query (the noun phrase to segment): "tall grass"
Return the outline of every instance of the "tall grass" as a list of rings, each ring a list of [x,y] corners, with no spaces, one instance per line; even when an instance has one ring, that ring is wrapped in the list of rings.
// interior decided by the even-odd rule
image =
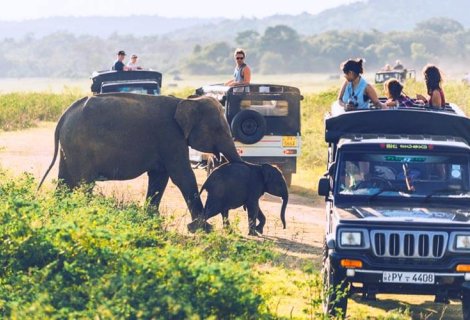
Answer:
[[[0,95],[0,129],[7,130],[13,130],[22,129],[34,126],[40,121],[57,121],[60,115],[73,101],[82,97],[83,93],[76,89],[66,89],[61,93],[10,93]],[[319,93],[304,93],[304,99],[301,104],[302,124],[302,147],[299,170],[308,172],[316,177],[320,176],[326,168],[326,144],[324,140],[324,116],[330,109],[332,103],[336,100],[338,88],[332,88]],[[447,101],[459,105],[465,113],[470,114],[470,91],[468,86],[458,82],[443,83]],[[409,81],[405,85],[404,92],[413,97],[418,93],[425,94],[426,90],[423,82]],[[167,94],[184,98],[195,92],[191,87],[167,92]],[[376,88],[379,95],[384,96],[383,86],[378,84]],[[306,186],[307,183],[300,183]]]
[[[0,94],[0,128],[3,130],[14,130],[23,129],[35,126],[40,121],[56,121],[64,110],[74,101],[83,96],[79,90],[66,88],[62,93],[30,93],[20,92]]]

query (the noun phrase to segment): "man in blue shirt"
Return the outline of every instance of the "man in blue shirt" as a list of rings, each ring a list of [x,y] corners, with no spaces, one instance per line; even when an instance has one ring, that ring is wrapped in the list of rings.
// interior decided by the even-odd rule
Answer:
[[[123,62],[124,59],[126,55],[125,51],[122,50],[117,53],[117,59],[114,63],[112,67],[112,70],[121,71],[128,71],[129,69]]]

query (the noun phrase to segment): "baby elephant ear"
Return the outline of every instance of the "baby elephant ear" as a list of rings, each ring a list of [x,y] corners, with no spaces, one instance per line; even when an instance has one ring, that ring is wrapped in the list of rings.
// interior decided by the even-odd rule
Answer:
[[[176,121],[182,130],[184,135],[185,139],[187,139],[198,121],[199,117],[197,110],[199,102],[195,100],[190,100],[181,100],[178,104],[176,108],[175,117],[174,117]]]
[[[266,164],[262,164],[261,169],[262,169],[262,173],[264,178],[264,181],[267,182],[271,180],[275,171],[275,169],[272,165]]]

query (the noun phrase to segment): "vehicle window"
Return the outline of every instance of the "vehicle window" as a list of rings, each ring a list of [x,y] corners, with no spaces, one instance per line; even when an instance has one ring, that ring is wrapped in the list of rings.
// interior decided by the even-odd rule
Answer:
[[[403,192],[410,196],[426,196],[430,194],[438,196],[452,196],[463,195],[470,196],[469,191],[470,180],[469,175],[469,157],[462,155],[441,155],[394,153],[342,153],[342,158],[340,162],[339,175],[338,194],[353,195],[371,195],[383,190],[382,196],[398,196]]]
[[[102,91],[103,93],[110,92],[117,92],[134,93],[138,94],[155,95],[159,95],[159,91],[158,88],[149,88],[142,86],[106,86],[108,87],[103,87]]]
[[[240,105],[241,109],[250,109],[255,111],[259,113],[264,116],[275,116],[280,117],[288,115],[288,102],[285,100],[263,100],[243,99]]]

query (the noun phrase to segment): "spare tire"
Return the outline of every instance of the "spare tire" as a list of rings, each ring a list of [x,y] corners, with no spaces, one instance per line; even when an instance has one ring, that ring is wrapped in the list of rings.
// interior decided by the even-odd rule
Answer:
[[[253,144],[261,140],[265,134],[266,130],[266,122],[263,116],[259,113],[253,110],[244,110],[235,115],[232,121],[231,126],[232,133],[235,139],[245,144]]]

